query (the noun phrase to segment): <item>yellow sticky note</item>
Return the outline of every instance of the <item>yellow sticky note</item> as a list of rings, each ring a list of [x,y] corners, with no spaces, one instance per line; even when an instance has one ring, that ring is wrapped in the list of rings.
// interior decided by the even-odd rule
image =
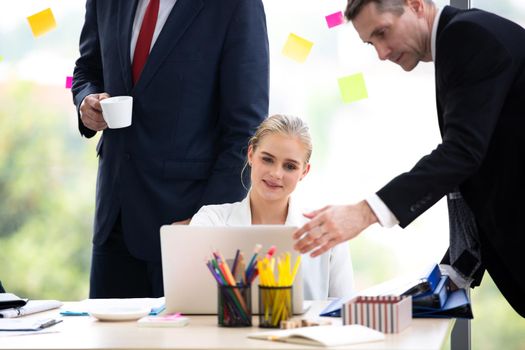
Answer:
[[[56,27],[56,22],[53,14],[50,8],[49,8],[26,18],[30,25],[34,38],[45,34]]]
[[[0,62],[2,62],[4,58],[2,58],[4,57],[0,55]]]
[[[344,102],[347,103],[355,102],[356,101],[367,98],[368,96],[363,75],[361,72],[356,74],[344,77],[338,79],[338,82],[342,97]]]
[[[307,58],[309,54],[314,43],[310,41],[291,33],[288,38],[283,48],[282,53],[283,55],[288,57],[298,62],[303,63]]]

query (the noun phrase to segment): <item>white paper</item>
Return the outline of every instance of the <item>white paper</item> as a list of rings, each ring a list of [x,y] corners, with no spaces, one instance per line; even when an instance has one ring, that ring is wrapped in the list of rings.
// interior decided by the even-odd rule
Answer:
[[[367,342],[380,341],[385,339],[384,334],[367,327],[359,325],[347,325],[345,326],[327,326],[307,327],[285,330],[252,333],[247,336],[250,338],[293,343],[318,346],[334,346],[347,345]]]
[[[89,312],[90,310],[94,310],[103,309],[109,307],[133,307],[137,308],[146,307],[153,309],[162,306],[165,302],[165,297],[159,298],[121,298],[99,299],[86,299],[80,302],[74,303],[69,303],[66,310],[62,310],[60,311],[75,312],[79,313],[82,312]]]
[[[12,318],[44,311],[54,309],[62,306],[62,302],[55,300],[29,300],[23,307],[0,310],[0,318]]]

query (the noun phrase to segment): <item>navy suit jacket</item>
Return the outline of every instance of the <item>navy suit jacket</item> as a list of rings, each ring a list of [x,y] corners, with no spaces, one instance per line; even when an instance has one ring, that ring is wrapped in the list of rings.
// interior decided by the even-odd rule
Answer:
[[[525,318],[525,282],[522,257],[525,238],[525,227],[523,220],[525,207],[525,30],[517,24],[495,15],[476,9],[462,11],[448,6],[443,9],[437,30],[435,68],[438,117],[442,140],[435,150],[420,160],[412,170],[395,178],[377,193],[397,217],[402,227],[406,226],[445,195],[458,187],[475,217],[480,233],[482,263],[512,306]]]
[[[97,147],[99,159],[93,244],[100,244],[105,241],[120,211],[125,241],[129,250],[135,257],[149,261],[160,261],[159,229],[161,225],[189,218],[203,205],[240,201],[246,194],[240,179],[248,139],[268,113],[269,55],[265,15],[261,0],[178,0],[153,47],[137,85],[132,84],[130,49],[131,32],[138,0],[87,0],[85,21],[80,40],[80,57],[76,63],[72,92],[77,109],[88,94],[106,92],[112,96],[129,95],[134,97],[132,125],[126,128],[104,130]],[[96,133],[85,127],[79,119],[79,130],[84,137],[91,137]]]

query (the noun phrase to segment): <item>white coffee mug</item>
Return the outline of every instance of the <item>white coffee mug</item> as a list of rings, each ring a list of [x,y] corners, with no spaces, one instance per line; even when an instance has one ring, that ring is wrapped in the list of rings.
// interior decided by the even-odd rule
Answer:
[[[129,96],[118,96],[114,97],[111,97],[100,101],[102,112],[103,117],[107,124],[109,128],[113,129],[118,128],[122,128],[130,126],[132,121],[133,97]]]

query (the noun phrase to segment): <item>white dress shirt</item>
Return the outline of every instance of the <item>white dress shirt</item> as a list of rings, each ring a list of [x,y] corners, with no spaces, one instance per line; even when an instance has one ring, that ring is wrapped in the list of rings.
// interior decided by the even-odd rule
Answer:
[[[381,226],[386,227],[392,227],[400,223],[392,212],[380,198],[376,193],[370,195],[366,200],[368,204],[378,219]],[[436,14],[434,20],[432,28],[431,37],[431,50],[432,60],[435,61],[436,49],[436,42],[437,30],[442,9],[437,8]]]
[[[307,254],[302,255],[301,263],[303,276],[303,283],[304,299],[309,300],[325,300],[329,297],[345,297],[354,292],[353,271],[350,255],[349,244],[345,242],[340,244],[318,257],[312,258]],[[204,226],[247,226],[252,225],[249,194],[242,202],[203,206],[193,217],[189,225]],[[297,208],[293,205],[294,201],[290,198],[287,218],[285,224],[287,226],[302,226],[307,220]]]
[[[136,45],[140,31],[142,23],[147,7],[149,0],[139,0],[137,6],[133,26],[132,33],[130,51],[131,61],[133,64],[133,58]],[[150,51],[157,39],[171,11],[177,0],[160,0],[159,5],[159,11],[156,24],[155,30],[153,35],[151,44]]]

